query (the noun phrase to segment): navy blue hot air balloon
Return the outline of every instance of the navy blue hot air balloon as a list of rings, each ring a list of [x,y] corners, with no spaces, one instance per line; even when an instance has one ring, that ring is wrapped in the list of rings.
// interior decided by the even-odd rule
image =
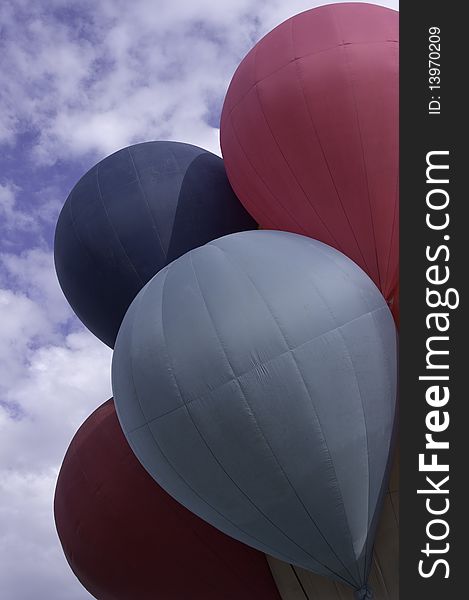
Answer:
[[[224,532],[270,555],[353,586],[359,599],[368,597],[367,579],[370,568],[374,534],[386,485],[392,448],[396,406],[396,332],[391,313],[377,287],[355,263],[331,247],[303,236],[274,231],[252,231],[227,236],[187,253],[163,269],[140,292],[128,310],[117,338],[112,367],[113,388],[119,420],[134,452],[154,479],[179,502]]]
[[[164,266],[187,251],[225,234],[256,228],[256,224],[238,201],[228,182],[222,159],[206,150],[188,144],[164,141],[157,141],[138,144],[122,149],[101,161],[83,176],[72,190],[61,212],[56,229],[54,250],[57,275],[63,291],[76,314],[97,337],[112,347],[126,310],[142,286]]]

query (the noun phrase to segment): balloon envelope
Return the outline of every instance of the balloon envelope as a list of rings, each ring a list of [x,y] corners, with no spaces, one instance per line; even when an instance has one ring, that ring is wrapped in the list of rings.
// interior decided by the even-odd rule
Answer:
[[[265,36],[247,55],[234,74],[225,99],[221,121],[221,145],[228,176],[235,192],[258,223],[265,227],[301,233],[322,241],[342,251],[366,271],[389,301],[392,297],[398,277],[398,39],[398,12],[371,4],[351,3],[336,3],[304,12],[286,21]]]
[[[93,333],[108,345],[113,347],[119,326],[130,303],[146,282],[165,265],[187,251],[225,234],[257,227],[234,194],[227,179],[223,162],[218,156],[192,145],[174,142],[158,141],[139,144],[118,151],[97,164],[81,178],[68,197],[60,214],[56,229],[54,250],[56,270],[62,290],[76,314]]]
[[[99,600],[218,600],[226,598],[232,600],[279,600],[278,593],[263,555],[227,537],[185,509],[164,492],[144,470],[129,447],[119,425],[113,402],[109,400],[94,412],[79,429],[68,449],[57,482],[54,505],[57,530],[67,559],[72,569],[85,588]]]
[[[373,560],[369,578],[370,584],[373,590],[373,600],[399,600],[399,461],[396,455],[392,471],[388,490],[385,496],[373,550]],[[352,590],[340,583],[334,582],[305,570],[283,562],[272,557],[268,557],[269,564],[281,596],[283,600],[353,600]]]
[[[118,415],[129,442],[143,465],[170,494],[191,510],[226,533],[269,554],[359,588],[365,582],[369,568],[374,529],[384,488],[393,432],[396,396],[396,334],[391,314],[378,289],[360,268],[337,250],[305,237],[277,231],[254,231],[226,236],[184,255],[156,275],[133,301],[120,329],[113,358],[112,379]]]

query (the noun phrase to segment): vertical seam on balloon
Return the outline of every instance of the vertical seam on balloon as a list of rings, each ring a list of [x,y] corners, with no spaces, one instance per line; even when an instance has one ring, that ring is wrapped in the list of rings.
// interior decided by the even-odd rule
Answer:
[[[389,394],[393,399],[394,403],[393,408],[394,416],[392,428],[390,438],[391,443],[393,439],[393,433],[397,425],[397,415],[396,411],[397,407],[397,400],[396,393],[393,394],[393,384],[390,377],[387,368],[386,373],[387,386],[389,390]],[[384,348],[385,346],[383,338],[381,334],[381,328],[377,324],[376,317],[375,313],[379,311],[372,311],[370,315],[381,343],[381,347]],[[386,306],[383,306],[382,310],[388,311],[390,309]],[[395,328],[394,330],[394,335],[397,335]],[[390,449],[394,450],[393,445]],[[396,353],[397,351],[397,344],[396,346]],[[392,458],[392,452],[391,455]]]
[[[227,176],[234,193],[239,199],[243,198],[241,202],[248,213],[253,219],[256,224],[258,220],[254,218],[254,214],[256,211],[262,216],[262,220],[269,223],[271,229],[275,229],[275,225],[271,218],[257,205],[250,202],[251,196],[239,182],[239,180],[233,185],[230,178],[231,168],[225,165]],[[235,141],[246,156],[246,154],[241,147],[240,143],[234,134],[234,129],[232,126],[232,129]],[[236,168],[232,171],[236,172]],[[256,174],[258,173],[253,169]]]
[[[378,270],[378,280],[380,289],[382,289],[381,274],[379,266],[378,254],[378,250],[376,246],[376,234],[374,225],[373,212],[371,204],[370,189],[368,178],[368,171],[365,160],[365,149],[363,145],[363,140],[360,123],[360,118],[358,112],[358,108],[356,95],[352,77],[350,77],[350,87],[352,94],[358,130],[358,136],[360,140],[360,145],[362,153],[363,165],[367,191],[368,202],[370,210],[371,227],[373,232],[373,236],[375,249],[376,267]],[[341,28],[340,25],[334,14],[332,14],[332,18],[336,23],[338,32]],[[344,56],[347,56],[347,46],[342,38]],[[351,74],[352,68],[351,61],[349,61],[350,72]],[[386,39],[383,43],[387,43]]]
[[[228,116],[231,124],[231,130],[235,140],[254,172],[263,184],[271,196],[277,203],[280,208],[289,214],[290,218],[294,221],[303,233],[306,233],[305,229],[299,224],[295,218],[284,206],[280,200],[276,196],[267,184],[267,183],[257,170],[248,155],[248,154],[242,145],[236,131],[233,115],[233,110],[231,110]],[[259,46],[255,45],[253,52],[253,62],[254,78],[256,82],[250,89],[254,88],[257,84],[257,72],[256,74],[257,64],[256,59]],[[265,215],[266,213],[255,204],[254,210],[260,212]],[[268,215],[267,220],[273,225],[275,224]],[[245,197],[250,198],[249,192]]]
[[[219,246],[212,244],[222,252],[228,262],[233,265],[245,275],[269,312],[279,331],[285,342],[286,346],[290,349],[290,344],[289,344],[285,334],[273,312],[269,304],[259,290],[247,272],[243,270],[229,258],[227,253]],[[332,459],[324,434],[318,414],[315,408],[307,385],[302,372],[298,364],[294,353],[290,350],[290,353],[300,376],[316,417],[317,422],[321,431],[323,441],[329,456],[331,466],[337,482],[337,488],[341,497],[343,506],[343,500]],[[305,509],[308,515],[322,537],[334,555],[355,582],[355,578],[336,553],[306,508]],[[344,517],[348,525],[348,521],[346,513],[344,508]],[[350,527],[348,526],[351,541],[352,541]],[[272,450],[271,451],[278,463],[278,460]],[[286,479],[290,483],[285,473],[284,474]],[[291,484],[290,485],[295,493],[296,492]],[[340,577],[345,581],[344,577]],[[352,548],[353,551],[353,543]]]
[[[394,436],[394,432],[397,426],[396,416],[397,399],[396,394],[392,394],[393,388],[392,382],[387,369],[386,369],[386,377],[389,391],[394,400],[394,416],[393,423],[391,431],[390,442],[392,442]],[[377,325],[376,318],[374,312],[378,311],[375,311],[370,314],[381,342],[381,345],[384,349],[384,342],[381,333],[381,329]],[[384,497],[381,498],[380,505],[382,506],[384,501]],[[388,308],[383,306],[383,310],[389,310]],[[390,457],[392,457],[392,452],[391,455],[388,455],[388,462]],[[393,446],[391,444],[391,450],[393,450]],[[389,480],[388,482],[388,492],[389,490]],[[378,496],[378,500],[380,497],[382,492]],[[368,520],[371,515],[369,514]],[[396,351],[397,353],[397,346]]]
[[[343,344],[349,358],[359,394],[361,407],[362,409],[366,440],[366,450],[368,466],[368,491],[367,514],[367,528],[365,544],[365,568],[363,577],[365,581],[367,558],[366,554],[368,546],[368,532],[370,512],[369,508],[370,500],[370,473],[369,450],[367,425],[361,390],[351,354],[342,332],[341,327],[337,327],[337,331],[342,338]],[[332,317],[334,323],[337,323],[337,320],[331,309],[325,300],[317,285],[315,285],[316,291],[319,296],[322,300],[324,305]],[[347,514],[344,507],[344,512],[351,539],[352,541],[352,536]],[[336,474],[337,485],[343,501],[342,493]],[[352,544],[352,550],[353,548],[353,542]],[[369,312],[366,316],[370,314]]]
[[[369,311],[370,312],[366,314],[372,315],[374,323],[376,324],[376,320],[374,314],[383,310],[385,311],[389,311],[389,308],[384,301],[382,306]],[[358,290],[366,305],[370,308],[367,298],[359,287]],[[318,250],[325,256],[327,256],[330,260],[330,256],[323,251],[321,247],[314,244],[314,247]],[[391,380],[387,371],[386,370],[386,374],[389,384],[389,388],[392,392],[392,384]],[[333,261],[336,266],[340,269],[342,273],[346,274],[346,272],[342,269],[341,265]],[[376,329],[382,342],[381,330],[377,327]],[[313,240],[310,240],[311,244],[313,244]],[[356,267],[361,268],[356,265]],[[351,322],[347,323],[350,324]]]
[[[137,393],[137,389],[133,375],[133,363],[134,341],[134,334],[137,308],[139,308],[143,302],[149,287],[145,286],[143,288],[131,304],[126,313],[125,320],[130,319],[129,326],[129,335],[128,333],[129,345],[128,353],[129,359],[129,371],[132,379],[132,383],[141,413],[143,418],[144,424],[147,422],[147,417],[143,408],[143,406]],[[119,412],[116,402],[116,412],[119,419]]]
[[[333,333],[340,327],[343,327],[345,324],[341,324],[314,337],[292,348],[289,348],[285,351],[261,363],[256,363],[256,366],[248,370],[243,372],[236,376],[238,379],[256,371],[256,370],[266,366],[282,357],[295,351],[315,341]],[[163,417],[167,416],[172,413],[193,403],[204,399],[204,396],[197,396],[199,397],[187,401],[184,405],[180,405],[161,414],[149,420],[146,424],[150,424]],[[383,306],[358,316],[346,323],[348,325],[371,314],[385,309],[387,307]],[[211,394],[215,393],[223,387],[233,383],[234,377],[211,390]],[[144,425],[128,430],[128,433],[132,433],[142,427]],[[214,244],[206,244],[210,246]]]
[[[386,285],[389,272],[390,260],[392,249],[393,238],[396,224],[398,222],[396,218],[397,209],[399,200],[399,163],[398,165],[396,181],[396,188],[394,209],[392,231],[391,231],[389,252],[387,262],[385,281]],[[396,286],[394,285],[392,289],[389,291],[389,295],[394,292]],[[396,58],[399,60],[399,57]],[[389,43],[390,41],[386,42]]]
[[[169,370],[177,389],[179,396],[183,403],[182,408],[185,408],[190,419],[201,440],[207,448],[215,461],[228,478],[254,508],[258,512],[276,529],[287,539],[289,540],[307,555],[314,560],[314,558],[286,534],[258,508],[249,497],[230,476],[216,457],[197,426],[185,400],[180,387],[175,373],[171,363],[171,356],[167,354]],[[237,529],[252,539],[257,541],[271,551],[270,547],[242,529],[236,524],[220,513],[193,490],[196,495],[204,502],[229,522]],[[163,341],[166,348],[167,347],[164,329],[164,292],[166,284],[166,277],[162,289],[162,313],[161,317]],[[149,427],[149,430],[156,443],[153,433]],[[192,258],[192,251],[187,254]],[[191,490],[193,488],[186,482],[185,482]],[[163,455],[168,460],[160,448]],[[184,480],[178,473],[179,476]]]
[[[256,87],[258,84],[260,80],[258,76],[257,69],[257,56],[260,45],[258,44],[257,43],[253,50],[253,64],[254,78],[254,82],[255,82],[251,89]]]
[[[83,241],[79,235],[76,228],[76,224],[74,219],[72,205],[72,201],[74,194],[74,188],[69,197],[69,213],[72,226],[73,233],[74,233],[77,240],[84,249],[86,253],[91,259],[94,264],[98,264],[97,263],[95,258],[87,246]],[[76,311],[75,307],[73,310]]]
[[[258,431],[261,435],[271,454],[281,471],[286,481],[320,535],[323,539],[334,555],[353,579],[352,575],[337,555],[331,546],[299,496],[289,479],[267,439],[258,422],[251,406],[247,400],[246,395],[238,379],[235,374],[212,317],[202,291],[192,259],[192,253],[188,253],[197,286],[211,324],[223,353],[226,361],[231,370],[232,374],[244,401],[255,424]],[[329,567],[328,567],[315,558],[298,544],[293,542],[300,548],[318,564],[341,579],[346,580]],[[270,309],[248,275],[244,273],[248,278],[259,296],[270,312]],[[218,248],[229,264],[233,264],[227,257],[226,253],[222,249],[215,245],[212,246]],[[290,346],[279,327],[280,332],[286,344],[288,348]],[[259,512],[264,513],[250,500]],[[231,478],[219,462],[219,464],[231,480]],[[289,540],[290,538],[283,531],[279,529]],[[210,446],[206,441],[207,447]],[[272,318],[275,320],[272,314]],[[238,486],[233,480],[236,486]]]
[[[363,578],[365,583],[367,579],[368,551],[369,539],[369,534],[368,530],[370,521],[370,494],[371,490],[370,479],[371,479],[370,474],[369,443],[368,438],[367,423],[361,390],[357,375],[356,373],[353,359],[343,334],[340,329],[338,331],[342,338],[344,346],[350,361],[356,382],[363,414],[363,418],[365,431],[367,452],[368,474],[368,490],[367,513],[367,529],[365,543],[365,556]]]
[[[302,232],[302,233],[306,235],[305,229],[287,209],[272,191],[264,179],[257,170],[248,155],[246,151],[242,145],[238,137],[232,116],[230,116],[231,126],[232,131],[235,139],[239,147],[246,158],[250,166],[272,198],[276,201],[279,207],[287,213],[289,217],[297,226]],[[257,205],[255,208],[257,209]]]
[[[233,111],[245,98],[254,87],[256,85],[266,80],[291,64],[292,60],[271,72],[263,78],[257,81],[249,87],[239,99],[232,105],[227,113],[227,117],[229,117]],[[306,58],[311,56],[315,56],[341,47],[348,44],[346,43],[341,43],[316,52],[312,52],[302,55],[302,58]],[[374,41],[354,42],[354,45],[368,45],[388,43],[399,43],[398,40],[378,40]],[[253,47],[256,48],[257,44]],[[233,79],[236,74],[235,72]],[[223,119],[223,112],[222,117]]]
[[[311,395],[302,372],[298,364],[293,351],[291,351],[291,354],[304,386],[310,400],[311,405],[316,416],[316,419],[321,430],[323,440],[329,456],[331,466],[334,473],[338,491],[342,502],[344,516],[347,526],[350,538],[351,548],[353,552],[353,548],[352,537],[346,511],[345,511],[342,493],[339,484],[337,476],[330,452],[327,444],[319,417],[312,401]],[[274,315],[272,310],[263,296],[262,296],[249,275],[245,273],[260,297],[268,309],[286,343],[287,347],[291,347],[290,346],[283,331]],[[335,329],[330,331],[338,331],[342,325],[337,325],[337,321],[328,306],[323,297],[319,292],[318,287],[315,285],[316,290],[333,319],[333,321],[336,325]],[[223,252],[228,260],[228,256],[224,250],[218,246],[217,247]],[[353,576],[345,565],[343,565],[352,577],[353,580],[355,581]],[[331,549],[340,562],[343,564],[335,552]],[[366,316],[370,313],[366,313],[367,314],[361,316]]]
[[[244,377],[257,370],[268,365],[272,362],[305,346],[334,332],[345,324],[343,324],[324,332],[292,348],[289,348],[285,351],[263,362],[257,363],[254,367],[235,376],[237,379]],[[180,405],[161,414],[147,421],[147,424],[151,424],[155,421],[191,404],[204,398],[204,396],[197,396],[199,397],[187,401],[184,405]],[[360,315],[351,320],[346,323],[348,325],[372,313],[380,311],[387,307],[384,306]],[[223,387],[234,382],[234,377],[211,390],[211,394],[215,393]],[[133,429],[127,431],[131,433],[141,428],[141,425]],[[215,244],[206,244],[210,246]]]
[[[236,383],[246,406],[247,406],[249,412],[252,417],[258,431],[261,435],[272,456],[280,469],[288,484],[293,491],[309,518],[313,523],[318,531],[321,533],[317,525],[309,513],[309,512],[291,483],[288,477],[273,450],[258,422],[239,380],[235,373],[214,321],[209,309],[202,290],[200,284],[191,256],[191,264],[195,279],[203,302],[208,316],[227,363],[230,368],[233,377],[232,381]],[[322,564],[316,559],[314,560],[320,564]],[[288,346],[285,339],[286,346]],[[328,568],[324,565],[321,566]]]
[[[178,210],[180,197],[185,178],[187,171],[194,161],[204,154],[208,154],[208,152],[200,148],[201,152],[194,157],[189,164],[185,173],[179,163],[173,150],[170,150],[170,153],[176,165],[178,175],[181,175],[181,183],[179,187],[175,212],[173,224],[175,223],[176,215]],[[168,261],[169,252],[172,246],[172,240],[174,232],[172,232],[169,240],[168,247],[168,252],[166,256],[166,261]],[[187,196],[192,202],[194,198],[191,190],[187,194]]]
[[[277,552],[266,544],[252,535],[246,532],[227,517],[221,513],[201,496],[186,480],[178,471],[174,466],[162,449],[151,429],[146,422],[142,427],[147,427],[149,433],[160,453],[163,458],[169,466],[172,471],[195,496],[199,498],[202,503],[206,505],[217,514],[225,521],[231,524],[234,528],[242,533],[252,540],[257,542],[275,555]],[[132,353],[129,353],[129,370],[130,378],[137,402],[143,415],[145,416],[135,383],[133,371],[133,364]],[[163,294],[167,276],[169,269],[166,273],[162,288],[162,316],[161,320],[162,324],[162,332],[164,344],[166,348],[163,323],[163,302],[164,296]],[[151,475],[151,471],[147,470],[143,462],[140,458],[137,451],[134,449],[134,445],[130,438],[127,437],[127,432],[125,432],[127,440],[138,459],[144,467],[157,482],[156,478]],[[180,398],[184,403],[184,401],[170,364],[168,365],[172,374],[177,387]],[[130,339],[132,340],[133,331],[135,320],[131,328]],[[188,413],[187,406],[184,404],[179,408],[186,408]],[[169,354],[168,356],[168,362],[169,364]],[[291,557],[287,557],[291,560]]]
[[[290,564],[290,566],[297,581],[303,593],[306,600],[309,600],[309,597],[297,573],[294,565],[292,564]]]
[[[139,172],[138,171],[130,147],[128,147],[127,150],[129,154],[134,171],[136,175],[139,186],[150,216],[158,241],[162,251],[165,262],[167,259],[167,254],[164,249],[158,228],[152,212],[150,206],[147,196],[143,187]]]
[[[379,287],[382,288],[380,268],[378,257],[376,233],[375,231],[373,213],[371,202],[371,198],[369,186],[368,171],[365,159],[365,154],[360,122],[357,103],[350,62],[349,63],[350,83],[350,87],[352,94],[355,111],[358,132],[362,156],[364,173],[367,189],[367,195],[369,207],[369,211],[371,222],[373,235],[375,255],[376,264],[378,276]],[[343,44],[343,52],[346,57],[347,55],[347,45]]]
[[[79,244],[84,250],[91,260],[94,265],[99,266],[96,258],[87,246],[83,241],[77,230],[75,221],[73,216],[72,203],[73,196],[75,187],[70,194],[69,199],[69,212],[72,229],[76,239]],[[97,328],[93,323],[93,329],[91,329],[91,325],[79,309],[75,306],[73,310],[77,316],[85,325],[92,333],[96,335]],[[112,337],[109,341],[107,335],[103,336],[107,341],[103,339],[103,343],[112,347],[113,342]],[[98,335],[99,339],[101,339]]]
[[[385,280],[385,284],[387,285],[391,257],[393,246],[394,231],[395,231],[397,220],[396,216],[397,214],[397,210],[399,199],[399,171],[398,169],[396,184],[396,190],[394,207],[392,228],[391,232],[389,250],[388,254],[386,271]],[[391,290],[389,290],[389,294],[395,291],[396,285],[393,285]],[[382,292],[386,292],[385,288]]]
[[[318,531],[329,546],[329,544],[314,521],[291,484],[286,474],[273,451],[257,421],[240,383],[234,372],[234,371],[221,340],[202,291],[193,262],[191,252],[189,256],[196,283],[208,316],[223,353],[226,361],[231,370],[232,374],[244,401],[256,425],[257,429],[262,436],[273,457],[291,488],[295,494]],[[314,562],[320,565],[325,569],[345,581],[347,581],[329,567],[325,565],[294,541],[265,515],[261,510],[238,485],[231,477],[213,453],[208,443],[202,435],[194,421],[194,425],[213,456],[222,469],[239,490],[246,496],[251,504],[288,539],[290,540],[308,556],[312,558]],[[219,249],[218,245],[214,247]],[[222,250],[223,255],[226,256],[224,252]],[[332,548],[331,549],[334,555],[335,554]],[[287,347],[288,345],[285,339]]]
[[[333,262],[336,267],[349,279],[351,278],[348,273],[344,270],[340,264],[331,258],[330,254],[324,251],[322,247],[317,245],[317,241],[310,238],[310,242],[313,247],[326,257]],[[361,275],[371,282],[374,287],[377,287],[369,275],[364,272],[355,262],[344,254],[343,255],[346,259],[352,263],[355,269],[360,271]],[[370,305],[367,298],[360,287],[354,284],[363,300],[366,305],[370,308]],[[388,308],[384,300],[382,306],[369,311],[371,312],[375,312],[384,308]]]
[[[219,556],[214,548],[205,540],[203,536],[200,535],[195,527],[193,527],[191,520],[187,519],[186,521],[192,533],[199,541],[208,551],[209,553],[217,558],[225,568],[227,572],[232,574],[235,578],[247,583],[242,575],[240,578],[240,573],[232,566],[231,562],[225,560],[223,556]],[[187,407],[187,404],[184,404],[164,414],[168,414],[177,410]],[[152,422],[158,419],[152,419],[151,421],[147,421],[147,426]],[[173,153],[173,157],[177,165],[176,158]],[[157,418],[159,418],[165,415],[161,415]],[[160,448],[161,453],[163,453]],[[148,428],[150,431],[151,432],[150,428]],[[184,483],[186,483],[184,480],[183,478]],[[153,433],[152,436],[154,438]]]
[[[309,118],[325,163],[330,179],[338,200],[353,236],[358,250],[368,271],[369,269],[365,257],[360,246],[354,230],[352,227],[349,217],[346,211],[332,174],[331,168],[327,159],[325,151],[320,139],[318,131],[315,124],[309,104],[307,100],[304,84],[298,59],[295,59],[295,66],[297,79],[305,104]],[[293,30],[293,23],[294,19],[292,19],[292,44],[295,49]],[[337,249],[342,250],[339,246]]]
[[[312,209],[315,214],[336,245],[338,245],[338,243],[334,236],[321,217],[312,203],[308,195],[300,182],[296,176],[292,167],[288,161],[278,142],[277,138],[275,136],[268,120],[261,101],[258,84],[257,83],[254,87],[256,94],[258,104],[268,130],[285,164],[290,172],[293,179],[297,184],[308,204]],[[286,211],[286,207],[281,203],[282,208]]]
[[[142,285],[145,283],[140,276],[136,268],[133,264],[123,244],[118,235],[116,230],[113,225],[106,208],[101,190],[99,179],[99,170],[100,162],[96,166],[96,178],[98,193],[104,212],[110,227],[113,233],[125,255],[130,265],[137,276],[138,279]]]
[[[376,318],[374,313],[378,311],[373,311],[373,313],[370,313],[371,316],[377,332],[381,342],[381,346],[385,348],[385,345],[381,334],[381,330],[377,325]],[[393,392],[393,387],[391,379],[387,370],[386,371],[386,376],[388,387],[391,396],[392,390]],[[387,306],[383,306],[381,310],[385,310],[389,311],[389,308]],[[395,328],[394,330],[394,334],[397,336]],[[397,344],[396,346],[396,353],[397,351]],[[393,398],[395,398],[395,394],[394,393]],[[395,402],[396,406],[397,402]]]

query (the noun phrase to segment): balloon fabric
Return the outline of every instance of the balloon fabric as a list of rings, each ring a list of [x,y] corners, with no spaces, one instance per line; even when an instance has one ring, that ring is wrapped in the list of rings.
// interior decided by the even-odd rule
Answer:
[[[388,301],[392,301],[398,279],[399,208],[398,203],[398,55],[399,46],[398,12],[376,5],[360,3],[337,3],[316,8],[292,17],[267,34],[246,56],[234,74],[225,99],[221,119],[221,145],[228,176],[235,192],[256,221],[265,228],[296,232],[323,241],[346,254],[368,273]]]
[[[387,481],[393,438],[396,401],[396,331],[389,308],[376,286],[358,266],[337,250],[309,238],[289,233],[263,230],[229,235],[190,252],[165,267],[139,293],[126,314],[117,339],[112,366],[112,382],[118,416],[129,443],[146,469],[167,492],[196,514],[229,535],[275,557],[348,584],[358,591],[365,584],[371,564],[373,538]]]
[[[399,330],[400,326],[400,286],[399,281],[393,294],[392,301],[390,304],[390,308],[392,312],[396,325]]]
[[[54,252],[57,275],[64,294],[78,317],[94,334],[109,346],[113,347],[119,326],[130,303],[146,282],[164,266],[187,251],[225,234],[257,227],[234,194],[227,179],[223,162],[218,156],[192,145],[174,142],[157,141],[138,144],[121,150],[104,159],[84,175],[72,190],[60,214],[56,229]]]
[[[373,551],[373,561],[369,579],[373,592],[373,600],[399,600],[399,466],[398,451],[396,451],[388,489],[385,496],[375,540]],[[267,558],[281,596],[283,600],[353,600],[353,592],[349,587],[280,561],[272,557]]]
[[[280,600],[265,558],[262,554],[227,537],[182,507],[157,485],[138,462],[126,441],[118,422],[113,401],[109,400],[95,411],[83,424],[72,441],[63,462],[56,487],[54,506],[57,529],[67,560],[75,574],[87,590],[98,600],[253,600]]]

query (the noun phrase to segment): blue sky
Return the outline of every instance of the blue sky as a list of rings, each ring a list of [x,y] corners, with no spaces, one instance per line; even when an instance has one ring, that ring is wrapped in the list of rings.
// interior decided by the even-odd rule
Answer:
[[[55,532],[52,509],[54,486],[60,464],[72,435],[91,411],[110,397],[110,350],[85,330],[72,313],[62,295],[54,273],[52,251],[55,222],[63,202],[79,177],[100,159],[126,145],[149,140],[168,139],[192,143],[220,154],[218,122],[224,94],[237,64],[256,41],[276,25],[292,15],[322,3],[311,0],[115,0],[44,1],[2,0],[0,7],[0,477],[0,599],[7,600],[84,600],[91,597],[79,584],[67,566]],[[379,3],[397,9],[397,0]]]

